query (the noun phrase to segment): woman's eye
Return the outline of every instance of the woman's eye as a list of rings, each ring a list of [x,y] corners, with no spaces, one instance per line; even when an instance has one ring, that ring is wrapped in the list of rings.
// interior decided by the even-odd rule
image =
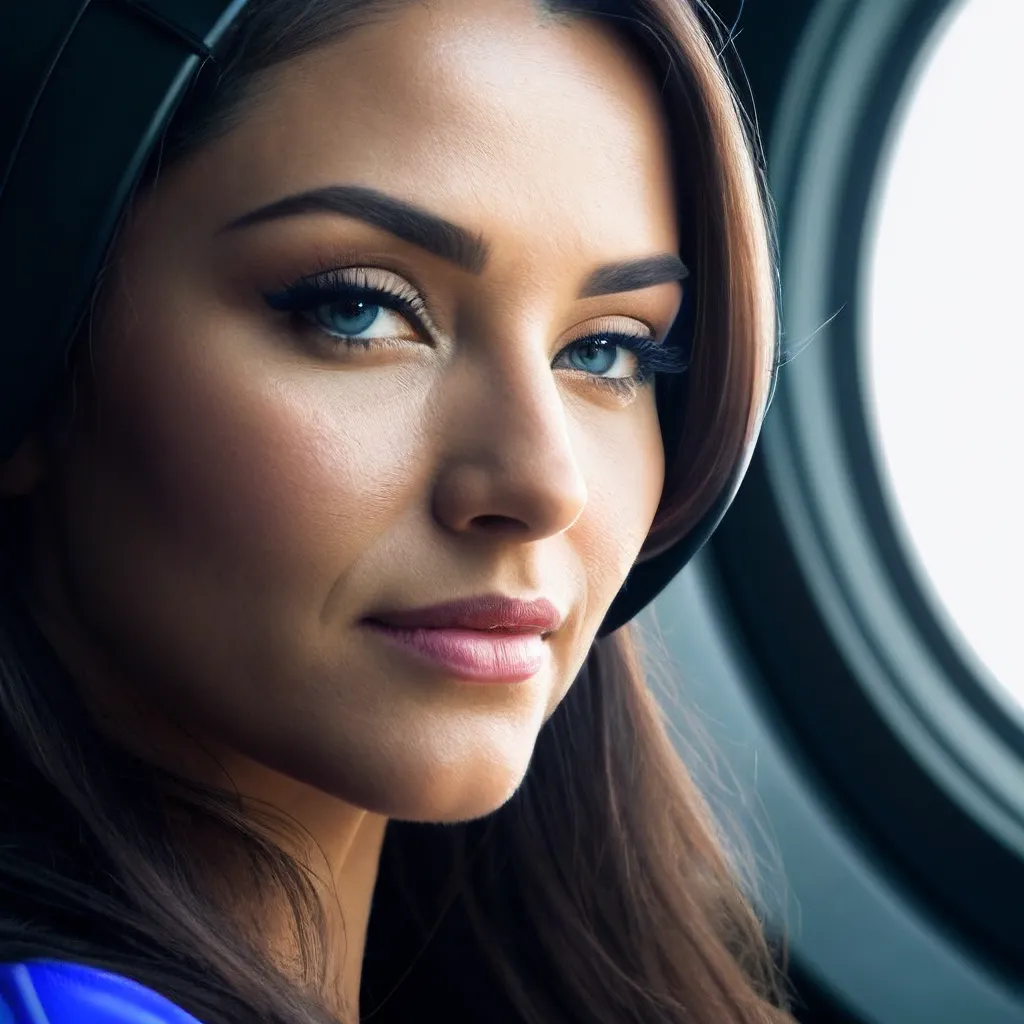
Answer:
[[[567,351],[571,368],[603,377],[620,378],[627,378],[635,376],[640,366],[640,360],[636,353],[613,340],[601,338],[587,338],[572,344]]]
[[[333,337],[353,341],[368,341],[376,339],[415,335],[414,329],[402,315],[379,304],[355,299],[343,299],[319,305],[305,312],[309,320]]]
[[[263,294],[271,309],[288,314],[344,346],[367,348],[371,346],[419,340],[435,333],[427,307],[416,289],[394,274],[376,267],[341,269],[323,272],[300,280],[275,293]]]

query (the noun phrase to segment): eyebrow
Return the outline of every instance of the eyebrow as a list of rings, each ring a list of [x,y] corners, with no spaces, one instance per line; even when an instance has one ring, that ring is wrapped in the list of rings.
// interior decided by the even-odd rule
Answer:
[[[367,187],[348,185],[336,185],[307,191],[281,199],[251,211],[229,222],[220,230],[231,231],[275,220],[315,213],[328,213],[355,218],[372,225],[474,274],[481,274],[489,260],[490,247],[481,236],[417,206]],[[678,255],[668,252],[605,265],[590,273],[578,297],[585,298],[637,290],[684,279],[689,276],[689,271]]]

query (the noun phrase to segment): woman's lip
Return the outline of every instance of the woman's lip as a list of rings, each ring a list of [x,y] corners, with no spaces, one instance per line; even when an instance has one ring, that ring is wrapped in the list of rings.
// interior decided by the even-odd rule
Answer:
[[[548,655],[547,642],[537,633],[488,632],[455,628],[401,628],[388,626],[372,620],[362,622],[388,642],[404,649],[464,680],[497,683],[523,682],[537,674],[543,666]]]

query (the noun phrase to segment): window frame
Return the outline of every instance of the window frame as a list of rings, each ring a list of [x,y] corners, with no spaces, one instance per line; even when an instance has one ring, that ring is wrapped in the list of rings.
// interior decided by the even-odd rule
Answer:
[[[1013,892],[1024,892],[1024,721],[1010,697],[985,684],[921,587],[881,484],[862,387],[866,376],[858,339],[864,313],[859,307],[880,173],[909,92],[906,87],[927,45],[959,5],[953,0],[823,0],[809,19],[790,62],[777,103],[767,113],[768,166],[779,222],[784,321],[788,344],[816,335],[802,355],[784,369],[761,442],[735,503],[706,550],[654,606],[676,664],[717,679],[697,702],[722,728],[727,752],[730,730],[743,720],[744,750],[777,765],[773,796],[757,790],[780,845],[805,928],[794,935],[794,955],[850,1006],[879,1021],[1021,1022],[1024,1008],[1011,992],[1024,978],[1024,934]],[[765,101],[755,84],[767,74],[759,63],[758,34],[749,17],[739,48],[759,105]],[[702,635],[685,626],[699,605],[719,623],[721,651],[694,655]],[[900,1003],[899,986],[916,991],[916,1002]],[[826,888],[817,886],[826,864],[834,875]],[[878,948],[891,953],[889,969],[877,961]]]

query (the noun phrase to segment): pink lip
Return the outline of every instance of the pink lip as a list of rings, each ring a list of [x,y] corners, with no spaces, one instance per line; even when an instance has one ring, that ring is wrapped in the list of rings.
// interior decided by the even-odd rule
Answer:
[[[547,652],[546,642],[538,632],[522,633],[488,633],[477,630],[452,628],[399,628],[372,621],[362,623],[388,642],[416,654],[463,680],[496,683],[518,683],[533,677],[543,667]]]
[[[496,594],[491,594],[432,606],[409,609],[390,609],[371,612],[366,619],[389,626],[406,629],[435,628],[470,630],[495,630],[514,633],[549,633],[561,627],[562,616],[551,602],[545,599],[527,601]]]

